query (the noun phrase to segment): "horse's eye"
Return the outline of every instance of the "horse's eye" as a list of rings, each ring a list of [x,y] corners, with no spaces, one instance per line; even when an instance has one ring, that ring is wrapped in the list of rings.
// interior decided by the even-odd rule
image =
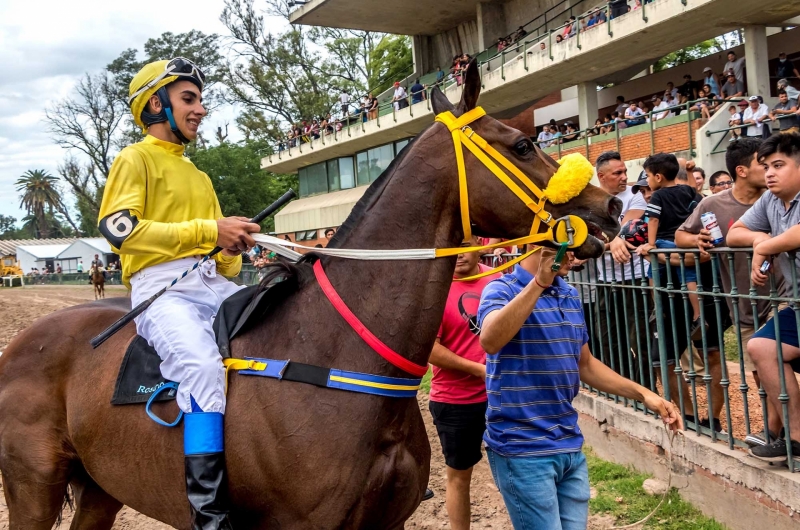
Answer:
[[[522,140],[514,146],[514,151],[518,156],[523,157],[528,155],[532,152],[533,148],[532,144],[530,140]]]

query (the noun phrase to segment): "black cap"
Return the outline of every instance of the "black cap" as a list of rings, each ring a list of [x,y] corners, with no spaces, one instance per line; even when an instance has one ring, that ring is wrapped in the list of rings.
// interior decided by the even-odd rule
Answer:
[[[647,180],[647,173],[643,170],[640,174],[638,180],[634,186],[632,186],[632,193],[638,193],[641,187],[649,187]]]

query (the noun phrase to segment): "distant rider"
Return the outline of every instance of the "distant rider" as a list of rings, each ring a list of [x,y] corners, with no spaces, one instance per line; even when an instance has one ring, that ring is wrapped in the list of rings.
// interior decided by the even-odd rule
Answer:
[[[237,275],[241,267],[241,253],[255,244],[250,234],[259,231],[259,226],[239,217],[223,218],[210,178],[184,156],[184,145],[196,138],[201,121],[207,113],[201,102],[205,76],[197,66],[183,57],[146,64],[130,83],[129,102],[135,123],[147,134],[143,141],[127,147],[115,159],[106,185],[99,217],[99,229],[121,257],[123,282],[132,289],[131,302],[135,306],[155,293],[217,245],[225,250],[174,286],[135,320],[137,332],[155,348],[162,360],[160,367],[163,377],[179,383],[177,401],[184,414],[184,444],[187,493],[192,515],[192,528],[198,530],[230,529],[224,453],[223,416],[225,409],[225,372],[211,325],[222,301],[241,287],[223,278]]]

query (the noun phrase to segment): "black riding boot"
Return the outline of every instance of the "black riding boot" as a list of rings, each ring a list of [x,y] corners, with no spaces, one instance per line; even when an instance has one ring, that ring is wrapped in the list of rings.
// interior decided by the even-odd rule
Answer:
[[[184,440],[186,487],[192,515],[192,530],[233,530],[229,518],[229,505],[227,491],[227,481],[222,431],[223,415],[219,413],[194,412],[185,416],[185,426]]]

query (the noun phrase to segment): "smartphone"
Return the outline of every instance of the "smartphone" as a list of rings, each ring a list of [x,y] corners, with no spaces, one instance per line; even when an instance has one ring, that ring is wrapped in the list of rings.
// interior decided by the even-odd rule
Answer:
[[[771,268],[771,264],[768,260],[761,264],[760,271],[762,274],[766,274]]]

